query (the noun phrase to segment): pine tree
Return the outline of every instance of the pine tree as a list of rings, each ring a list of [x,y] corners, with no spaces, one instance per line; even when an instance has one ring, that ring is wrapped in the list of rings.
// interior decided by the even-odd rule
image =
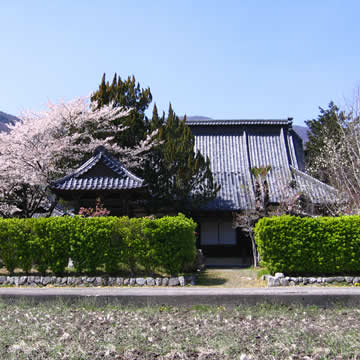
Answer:
[[[115,122],[116,125],[122,124],[124,126],[128,127],[126,130],[116,135],[115,140],[118,145],[124,147],[133,147],[145,138],[148,128],[148,120],[145,115],[145,112],[152,100],[152,95],[149,88],[144,89],[140,88],[140,84],[136,83],[135,76],[129,77],[124,81],[115,72],[111,86],[106,79],[105,72],[98,89],[91,97],[91,101],[97,104],[97,107],[100,108],[105,105],[112,103],[114,107],[122,107],[125,109],[131,110],[128,116],[120,119]]]
[[[188,212],[195,208],[197,208],[203,203],[215,198],[219,187],[214,183],[210,167],[209,159],[204,159],[200,152],[194,153],[194,137],[190,129],[186,124],[186,117],[181,120],[178,118],[170,105],[168,115],[166,122],[161,125],[157,137],[159,145],[152,150],[150,159],[146,164],[144,171],[144,177],[150,189],[153,199],[149,204],[149,211],[155,211],[162,207],[171,208],[176,211]],[[159,124],[164,120],[159,118],[155,106],[151,123]]]
[[[165,120],[165,114],[164,112],[161,118],[159,117],[157,107],[155,102],[153,109],[152,119],[150,120],[149,125],[150,131],[154,131],[160,129],[160,127],[164,124]]]
[[[147,133],[158,130],[156,137],[158,144],[152,148],[143,168],[131,169],[139,176],[144,178],[152,195],[152,200],[148,202],[149,211],[155,211],[162,207],[172,205],[173,210],[186,212],[192,207],[197,207],[202,203],[214,198],[219,188],[213,181],[209,160],[204,158],[199,152],[195,154],[194,149],[194,137],[190,129],[186,124],[186,117],[182,120],[178,119],[170,104],[167,120],[164,112],[160,118],[156,104],[154,105],[152,118],[149,122],[144,113],[153,99],[149,88],[142,89],[133,76],[124,81],[115,74],[111,84],[107,82],[104,74],[98,89],[90,99],[100,107],[112,102],[114,107],[122,107],[126,109],[133,109],[128,116],[119,120],[125,126],[129,128],[115,136],[116,143],[120,146],[132,147],[145,137]]]

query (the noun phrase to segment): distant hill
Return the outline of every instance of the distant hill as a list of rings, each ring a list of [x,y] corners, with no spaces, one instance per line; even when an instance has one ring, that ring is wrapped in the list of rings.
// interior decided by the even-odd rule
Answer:
[[[20,120],[16,117],[12,115],[4,113],[5,112],[0,111],[0,132],[3,131],[8,131],[8,129],[7,125],[9,124],[13,124],[17,121],[19,121]]]
[[[204,116],[200,116],[194,115],[196,116],[187,116],[187,120],[212,120],[212,118]]]

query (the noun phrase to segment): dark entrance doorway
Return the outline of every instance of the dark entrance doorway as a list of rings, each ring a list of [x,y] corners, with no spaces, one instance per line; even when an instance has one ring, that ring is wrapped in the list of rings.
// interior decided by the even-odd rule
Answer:
[[[200,221],[200,237],[198,247],[201,248],[206,259],[207,265],[228,266],[239,266],[243,267],[252,265],[252,253],[251,242],[248,236],[239,229],[232,229],[232,222],[227,220],[218,220],[214,218],[212,219]]]

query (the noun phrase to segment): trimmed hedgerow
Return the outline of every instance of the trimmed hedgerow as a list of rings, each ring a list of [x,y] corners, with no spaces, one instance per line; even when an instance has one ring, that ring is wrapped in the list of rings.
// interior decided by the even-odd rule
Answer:
[[[65,217],[56,217],[54,218],[41,218],[32,220],[30,245],[31,245],[33,261],[37,269],[44,274],[48,268],[55,274],[62,274],[67,266],[70,254],[70,235],[73,221],[69,218]]]
[[[184,269],[187,265],[195,260],[196,254],[196,246],[195,233],[196,223],[191,219],[186,218],[184,215],[180,214],[176,217],[172,217],[168,216],[145,223],[144,231],[146,238],[150,239],[149,249],[152,249],[148,256],[154,259],[156,264],[164,268],[165,271],[170,274],[176,274]]]
[[[70,257],[77,272],[94,272],[99,268],[105,268],[106,272],[111,273],[116,272],[120,263],[125,264],[131,272],[135,273],[137,268],[141,267],[150,274],[156,269],[162,269],[171,274],[175,274],[184,270],[185,266],[194,260],[196,252],[194,231],[196,226],[194,222],[180,214],[175,217],[167,217],[153,220],[148,218],[106,217],[83,218],[78,216],[34,219],[0,219],[0,257],[8,271],[12,273],[16,267],[28,272],[34,265],[42,274],[49,270],[56,274],[64,273]]]
[[[360,216],[355,216],[304,218],[284,215],[279,217],[263,218],[255,225],[255,237],[262,264],[268,268],[272,273],[279,272],[302,275],[307,274],[317,275],[330,274],[348,274],[360,272]]]
[[[70,246],[71,244],[70,256],[77,271],[81,272],[85,270],[92,272],[95,272],[97,268],[102,266],[111,261],[109,258],[109,254],[111,254],[114,235],[114,228],[115,218],[111,217],[97,217],[89,218],[75,217],[73,221],[73,225],[70,237]]]
[[[31,269],[32,263],[31,234],[32,236],[31,230],[33,222],[33,219],[0,219],[0,256],[4,265],[11,275],[17,266],[18,267],[22,268],[26,273]]]

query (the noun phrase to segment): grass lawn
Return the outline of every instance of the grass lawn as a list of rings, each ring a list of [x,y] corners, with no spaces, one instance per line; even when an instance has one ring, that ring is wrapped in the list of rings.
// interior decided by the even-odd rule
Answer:
[[[0,359],[120,359],[124,360],[145,359],[226,359],[359,359],[360,349],[359,335],[360,331],[360,310],[356,308],[340,307],[327,308],[295,306],[257,306],[228,309],[221,307],[197,306],[190,308],[156,307],[135,308],[116,306],[97,307],[89,302],[70,306],[60,302],[49,304],[36,305],[29,303],[7,304],[0,301]]]
[[[259,272],[253,268],[246,268],[244,269],[207,269],[197,275],[197,286],[225,287],[227,288],[238,287],[242,288],[257,287],[267,287],[267,282],[260,279],[257,274]]]

